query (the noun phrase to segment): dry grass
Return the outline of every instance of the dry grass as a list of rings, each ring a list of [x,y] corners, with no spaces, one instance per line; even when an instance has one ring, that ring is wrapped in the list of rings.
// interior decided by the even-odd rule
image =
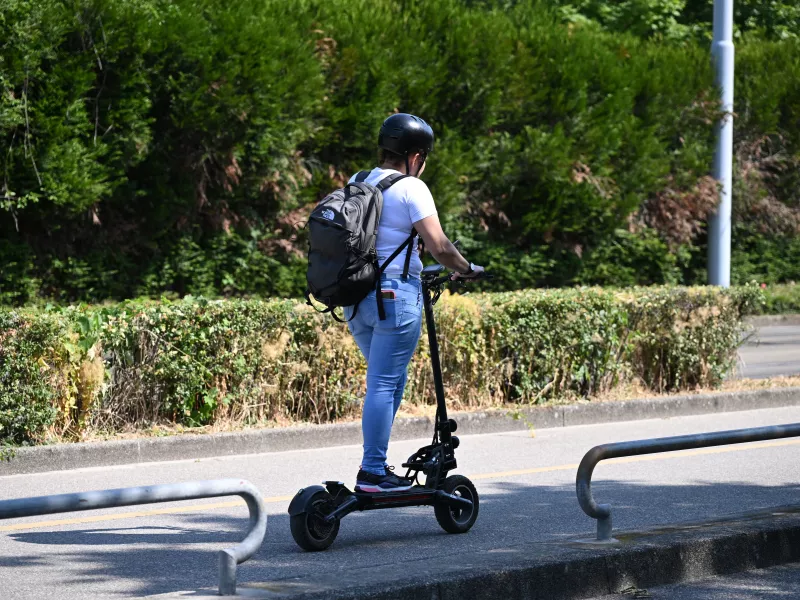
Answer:
[[[627,384],[588,400],[576,398],[543,403],[538,405],[558,405],[593,402],[614,402],[647,398],[707,394],[711,393],[745,391],[773,388],[800,387],[800,376],[765,379],[733,379],[725,381],[721,387],[716,389],[704,388],[667,394],[655,394],[636,382]],[[185,427],[178,425],[161,425],[139,430],[132,430],[105,434],[97,431],[83,441],[98,441],[120,439],[132,439],[140,437],[159,437],[177,435],[193,435],[242,431],[250,429],[267,429],[302,425],[302,421],[284,419],[279,421],[271,421],[256,425],[244,426],[234,421],[222,421],[213,425],[201,427]],[[404,403],[399,410],[398,418],[421,417],[434,418],[436,406]],[[504,404],[500,405],[467,408],[467,410],[478,412],[492,411],[515,412],[525,408],[530,408],[530,404]],[[358,419],[358,414],[347,418],[339,419],[338,422],[351,422]],[[50,439],[51,443],[70,441],[62,439]],[[465,410],[459,406],[459,411]]]

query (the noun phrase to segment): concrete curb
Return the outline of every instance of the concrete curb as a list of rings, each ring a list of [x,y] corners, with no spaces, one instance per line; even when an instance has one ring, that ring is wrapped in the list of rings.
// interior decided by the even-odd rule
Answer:
[[[15,456],[8,461],[0,463],[0,476],[106,466],[320,448],[361,443],[361,425],[357,422],[252,430],[232,433],[210,434],[193,434],[88,443],[64,444],[17,449]],[[677,396],[615,402],[589,402],[570,405],[533,407],[513,416],[504,411],[499,411],[455,414],[459,434],[480,434],[519,430],[529,428],[544,429],[613,422],[730,412],[800,405],[800,386],[743,392]],[[393,427],[392,440],[404,440],[430,437],[432,430],[432,420],[428,418],[398,419]]]
[[[745,318],[745,322],[755,327],[762,327],[776,325],[800,325],[800,314],[783,314],[779,315],[765,315],[753,316]]]
[[[259,599],[324,600],[494,600],[501,598],[528,600],[570,600],[618,593],[631,586],[646,588],[779,565],[800,560],[800,515],[796,506],[778,515],[773,511],[715,523],[685,525],[657,531],[643,531],[621,534],[622,543],[611,546],[586,545],[574,543],[528,544],[489,551],[437,557],[426,557],[398,564],[396,569],[359,568],[330,574],[311,575],[262,583],[242,583],[238,590],[239,596]],[[216,597],[210,591],[163,594],[151,598],[167,599]]]

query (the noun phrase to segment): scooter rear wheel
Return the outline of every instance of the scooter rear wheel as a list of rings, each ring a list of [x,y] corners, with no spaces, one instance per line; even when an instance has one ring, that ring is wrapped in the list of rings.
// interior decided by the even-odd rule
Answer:
[[[303,549],[307,551],[319,551],[327,549],[335,540],[339,532],[340,522],[337,520],[332,523],[325,522],[324,517],[334,509],[331,495],[326,491],[320,491],[309,498],[303,512],[290,517],[290,529],[295,542]]]
[[[460,475],[451,475],[445,480],[442,489],[449,494],[459,496],[472,502],[472,507],[467,509],[457,508],[444,504],[435,504],[434,509],[436,518],[440,526],[448,533],[465,533],[473,526],[478,516],[479,508],[479,495],[474,485],[467,477]]]

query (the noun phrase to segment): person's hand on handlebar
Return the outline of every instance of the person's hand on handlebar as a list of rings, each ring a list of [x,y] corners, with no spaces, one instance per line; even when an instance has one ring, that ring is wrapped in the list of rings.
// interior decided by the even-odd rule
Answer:
[[[422,241],[435,260],[453,273],[451,280],[459,279],[464,280],[475,279],[481,277],[484,271],[483,267],[473,265],[462,256],[457,247],[457,241],[454,245],[443,232],[437,213],[413,223],[414,228],[420,236]]]
[[[484,267],[470,263],[471,268],[472,270],[464,273],[456,272],[452,273],[451,280],[455,281],[460,279],[465,280],[476,279],[481,277],[485,271]]]

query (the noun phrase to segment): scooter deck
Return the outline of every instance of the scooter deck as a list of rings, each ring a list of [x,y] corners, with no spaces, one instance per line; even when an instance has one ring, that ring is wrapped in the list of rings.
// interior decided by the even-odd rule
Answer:
[[[396,492],[383,492],[369,493],[356,490],[354,494],[358,499],[363,511],[373,508],[382,508],[390,506],[396,507],[405,506],[421,506],[433,504],[436,492],[435,490],[421,486],[415,486],[410,489]]]
[[[472,501],[448,493],[440,489],[434,489],[418,485],[408,490],[393,492],[368,493],[358,491],[352,492],[340,482],[328,481],[324,483],[338,505],[324,520],[331,521],[339,519],[356,510],[361,511],[395,507],[428,506],[444,503],[455,507],[468,508],[472,506]]]
[[[408,490],[387,492],[363,492],[359,490],[351,491],[341,482],[327,481],[324,484],[332,496],[340,498],[345,497],[355,498],[357,502],[356,510],[369,510],[375,508],[430,505],[434,503],[437,490],[418,485],[414,486]]]

